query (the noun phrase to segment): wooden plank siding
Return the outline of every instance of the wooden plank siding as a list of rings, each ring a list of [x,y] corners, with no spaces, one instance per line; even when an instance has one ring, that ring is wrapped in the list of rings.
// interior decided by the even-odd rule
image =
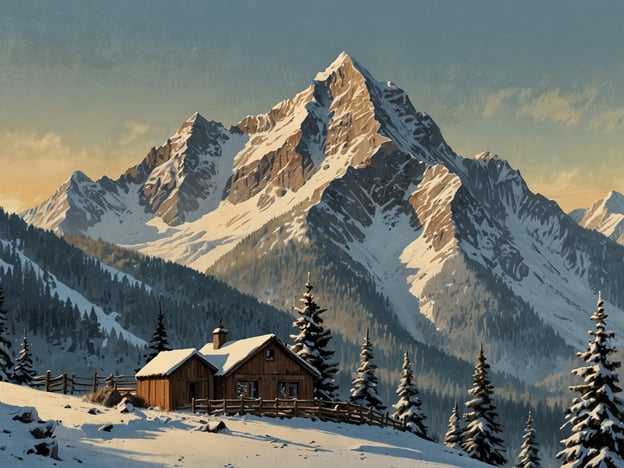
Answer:
[[[214,398],[214,370],[197,356],[192,356],[177,369],[167,376],[156,376],[137,379],[137,394],[146,400],[148,405],[166,410],[175,410],[186,406],[190,406],[193,398]]]
[[[258,398],[271,399],[289,397],[303,399],[312,399],[314,378],[312,372],[296,359],[293,355],[285,351],[274,338],[260,348],[241,364],[224,376],[215,377],[214,399],[239,398],[237,382],[242,381],[258,381]],[[278,387],[280,383],[298,383],[298,395],[280,395]],[[272,350],[272,358],[267,357],[266,351]]]

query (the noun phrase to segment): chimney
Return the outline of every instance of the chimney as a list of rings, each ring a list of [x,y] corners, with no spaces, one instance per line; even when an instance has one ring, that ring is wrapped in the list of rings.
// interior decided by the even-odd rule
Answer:
[[[221,348],[226,341],[227,343],[228,335],[228,331],[223,326],[222,319],[219,322],[218,328],[214,329],[212,333],[213,335],[213,349],[217,350]]]

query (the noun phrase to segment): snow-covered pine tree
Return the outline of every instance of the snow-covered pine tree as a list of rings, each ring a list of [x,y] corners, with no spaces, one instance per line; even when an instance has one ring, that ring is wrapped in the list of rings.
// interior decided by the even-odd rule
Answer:
[[[311,292],[313,288],[309,275],[305,285],[306,291],[301,299],[302,306],[293,308],[300,315],[292,326],[299,329],[299,334],[289,336],[296,343],[291,346],[291,350],[317,369],[321,376],[314,381],[314,397],[319,399],[332,401],[337,399],[337,393],[338,387],[335,383],[335,376],[338,371],[338,364],[330,361],[335,352],[328,347],[332,336],[331,331],[323,326],[323,319],[321,315],[328,310],[318,307]]]
[[[594,339],[589,342],[588,351],[576,353],[587,365],[573,370],[572,374],[583,378],[583,384],[570,387],[572,391],[579,393],[579,397],[575,398],[565,417],[566,421],[562,427],[569,427],[572,435],[561,441],[564,448],[556,455],[562,462],[562,467],[570,468],[583,467],[603,467],[607,468],[624,466],[624,428],[623,399],[618,395],[622,390],[618,384],[619,380],[617,370],[622,364],[618,361],[614,361],[609,357],[616,351],[610,342],[615,333],[606,329],[605,319],[609,316],[605,313],[602,297],[599,293],[597,311],[590,317],[595,323],[595,329],[588,332]]]
[[[369,336],[369,330],[367,329],[365,339],[361,347],[360,358],[360,364],[357,370],[357,375],[352,382],[353,387],[350,390],[350,401],[356,404],[382,411],[386,409],[378,395],[378,380],[375,374],[376,365],[372,363],[373,358],[372,345]]]
[[[11,381],[13,368],[14,366],[10,350],[12,344],[8,336],[8,332],[6,324],[7,318],[7,312],[4,308],[4,290],[0,285],[0,381]]]
[[[427,428],[424,422],[427,418],[421,409],[422,403],[418,395],[419,393],[415,384],[411,363],[407,350],[404,354],[401,377],[396,392],[399,398],[397,402],[392,406],[396,409],[392,416],[395,419],[401,421],[405,424],[407,430],[425,439],[429,439],[427,432]]]
[[[164,321],[164,314],[160,305],[159,306],[159,312],[157,318],[157,322],[155,330],[150,341],[148,349],[151,350],[150,354],[146,356],[147,358],[146,362],[150,361],[157,355],[162,351],[170,350],[169,344],[168,342],[167,333]]]
[[[462,421],[461,416],[459,412],[459,405],[456,400],[451,414],[449,418],[448,429],[445,435],[444,440],[444,445],[448,447],[453,449],[462,450]]]
[[[17,359],[17,363],[14,369],[14,375],[13,380],[16,384],[23,385],[32,385],[32,380],[36,373],[34,369],[26,331],[25,329],[24,332],[23,339],[21,344],[20,353]]]
[[[462,449],[471,457],[492,465],[499,466],[505,464],[507,460],[503,454],[504,450],[502,446],[503,440],[499,435],[502,427],[496,422],[497,413],[492,398],[494,388],[489,379],[488,374],[490,367],[486,360],[482,344],[473,376],[473,385],[469,392],[473,399],[465,403],[468,412],[464,414],[465,425],[462,435]]]
[[[523,441],[519,455],[519,461],[516,467],[521,468],[537,468],[541,467],[541,461],[539,455],[539,445],[536,439],[536,434],[532,415],[530,412],[524,429]]]

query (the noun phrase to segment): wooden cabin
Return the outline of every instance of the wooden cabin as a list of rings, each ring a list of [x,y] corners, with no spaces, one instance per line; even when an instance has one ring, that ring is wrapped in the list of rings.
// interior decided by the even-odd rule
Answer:
[[[137,386],[137,395],[143,398],[149,406],[158,407],[164,410],[175,410],[186,406],[190,406],[193,398],[214,398],[214,375],[219,370],[194,348],[188,348],[161,352],[149,362],[136,374]]]
[[[208,343],[200,349],[200,353],[219,370],[215,375],[214,399],[233,399],[242,397],[270,399],[281,398],[313,399],[313,385],[320,372],[301,358],[273,334],[269,334],[235,341],[227,342],[227,331],[221,326],[213,331],[213,343]]]
[[[228,342],[227,330],[220,324],[213,332],[213,342],[207,344],[199,350],[191,348],[161,352],[136,374],[137,386],[137,394],[144,399],[148,405],[167,410],[173,410],[191,405],[192,398],[223,399],[253,398],[274,399],[313,399],[313,385],[316,378],[320,375],[318,371],[295,353],[273,334],[264,335]]]

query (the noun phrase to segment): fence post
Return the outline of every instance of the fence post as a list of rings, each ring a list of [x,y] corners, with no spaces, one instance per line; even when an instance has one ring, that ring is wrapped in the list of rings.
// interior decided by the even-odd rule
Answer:
[[[62,376],[63,378],[63,394],[67,394],[67,372],[64,372]]]
[[[227,400],[225,397],[223,400],[224,416],[227,416],[228,415],[227,410]]]
[[[94,373],[93,384],[93,392],[96,392],[99,386],[98,376],[97,372]]]
[[[196,412],[196,406],[195,397],[192,397],[192,413],[195,414]]]
[[[277,398],[275,398],[275,402],[274,407],[275,417],[278,417],[279,411],[278,413],[279,403],[279,399]]]
[[[293,415],[294,417],[298,417],[297,408],[297,400],[295,397],[294,402],[294,406],[293,410],[294,414]]]
[[[71,379],[71,385],[70,394],[73,395],[75,391],[75,374],[72,374]]]
[[[49,370],[47,370],[45,376],[45,381],[44,386],[45,392],[49,392],[50,381],[51,371]]]

